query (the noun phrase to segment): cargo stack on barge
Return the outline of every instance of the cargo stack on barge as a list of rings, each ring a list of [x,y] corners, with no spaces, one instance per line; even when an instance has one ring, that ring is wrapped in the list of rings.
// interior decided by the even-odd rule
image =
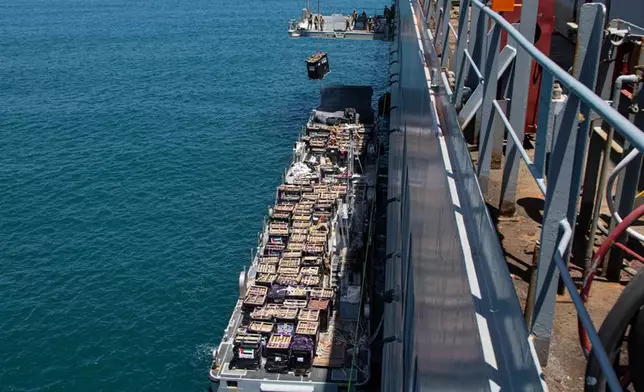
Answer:
[[[323,90],[321,106],[311,114],[303,133],[294,145],[292,161],[284,176],[284,182],[277,187],[275,203],[269,210],[250,268],[240,274],[238,300],[220,345],[213,353],[213,365],[209,375],[219,390],[252,391],[338,391],[347,387],[364,385],[370,378],[370,362],[368,308],[370,296],[362,292],[366,257],[365,240],[368,236],[371,202],[376,175],[375,164],[378,153],[377,134],[370,105],[372,92],[370,87],[338,86]]]

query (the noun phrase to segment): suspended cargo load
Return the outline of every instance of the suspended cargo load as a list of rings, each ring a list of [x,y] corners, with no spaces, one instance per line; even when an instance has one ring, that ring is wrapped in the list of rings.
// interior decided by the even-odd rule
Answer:
[[[327,55],[325,52],[318,52],[313,55],[306,60],[307,66],[308,75],[309,79],[316,80],[320,80],[324,78],[330,71]]]

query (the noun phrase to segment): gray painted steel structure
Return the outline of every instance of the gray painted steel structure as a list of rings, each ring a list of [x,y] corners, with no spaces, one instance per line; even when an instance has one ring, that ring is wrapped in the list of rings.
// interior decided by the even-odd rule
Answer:
[[[565,286],[568,290],[595,350],[611,390],[621,389],[606,353],[602,349],[596,332],[567,269],[572,233],[577,217],[577,207],[592,117],[596,114],[625,137],[636,148],[644,152],[644,135],[638,127],[622,116],[594,93],[597,77],[606,11],[601,3],[585,4],[578,13],[580,22],[573,75],[567,73],[532,45],[538,2],[524,2],[521,17],[522,22],[516,30],[505,19],[478,0],[460,0],[460,25],[456,35],[456,50],[453,54],[440,44],[451,31],[446,27],[441,15],[449,15],[452,0],[439,0],[426,3],[432,10],[426,10],[425,14],[436,15],[434,35],[440,38],[438,43],[432,42],[437,50],[442,49],[441,65],[449,64],[455,56],[456,91],[451,96],[452,106],[459,106],[463,87],[469,83],[473,68],[477,84],[482,83],[484,103],[476,116],[482,118],[477,125],[480,130],[477,171],[479,181],[484,185],[488,180],[493,151],[498,143],[498,133],[507,131],[508,139],[503,176],[500,210],[515,202],[517,170],[519,156],[525,161],[538,186],[545,195],[545,201],[537,275],[536,300],[530,329],[539,357],[544,364],[547,360],[553,322],[555,298],[559,273]],[[548,97],[554,80],[560,81],[569,94],[561,110],[552,120],[553,106],[549,99],[541,99],[534,159],[530,158],[523,146],[523,127],[525,120],[527,85],[533,59],[543,70],[541,91]],[[500,62],[499,45],[502,30],[508,33],[508,46],[518,51],[512,73],[512,87],[507,117],[501,105],[507,97],[503,91],[497,94],[497,76]],[[545,171],[546,152],[551,150],[549,172]],[[471,26],[468,35],[467,22],[470,14]],[[552,139],[552,147],[548,148],[548,139]],[[478,226],[476,234],[481,235],[482,231]]]
[[[388,209],[386,288],[400,290],[400,301],[385,305],[384,336],[399,338],[384,344],[382,391],[413,391],[417,390],[456,391],[496,390],[497,386],[512,390],[542,390],[540,371],[530,348],[528,333],[497,236],[482,196],[466,144],[445,93],[437,93],[429,88],[425,67],[435,63],[436,56],[422,18],[422,10],[416,3],[400,2],[398,6],[398,28],[392,52],[396,66],[392,70],[392,110],[389,158]],[[475,296],[469,260],[480,294]],[[450,181],[453,181],[456,197],[450,191]],[[414,13],[418,21],[418,31],[414,21]],[[431,101],[435,94],[436,106]]]

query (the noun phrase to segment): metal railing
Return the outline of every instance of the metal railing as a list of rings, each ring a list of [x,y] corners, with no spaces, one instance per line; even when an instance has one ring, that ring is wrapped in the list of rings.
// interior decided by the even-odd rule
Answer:
[[[609,386],[614,391],[623,390],[568,270],[572,236],[577,217],[577,208],[586,159],[591,124],[599,118],[623,136],[633,149],[644,151],[644,133],[594,92],[604,32],[606,10],[602,3],[587,3],[580,10],[574,66],[571,75],[533,45],[537,20],[538,1],[524,1],[521,10],[521,22],[518,29],[479,0],[460,0],[457,32],[450,24],[453,0],[426,0],[419,2],[436,52],[440,56],[441,80],[452,104],[459,109],[459,119],[463,128],[475,117],[479,140],[476,171],[483,194],[487,192],[495,153],[502,154],[504,132],[508,134],[499,211],[514,213],[520,158],[524,161],[545,199],[537,271],[537,282],[534,314],[528,327],[541,361],[546,363],[552,331],[558,273],[568,290],[583,325],[587,331]],[[541,68],[541,77],[534,157],[530,157],[523,145],[530,80],[532,67]],[[551,99],[555,81],[566,88],[567,98],[558,108]],[[503,77],[512,89],[500,88],[499,81]],[[453,77],[453,88],[448,84]],[[503,94],[508,89],[510,97]],[[501,41],[507,41],[502,49]]]

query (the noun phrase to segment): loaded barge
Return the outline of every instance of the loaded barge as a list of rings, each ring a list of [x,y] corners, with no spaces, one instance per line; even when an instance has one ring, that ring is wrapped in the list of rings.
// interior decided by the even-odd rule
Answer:
[[[209,375],[216,391],[272,391],[331,392],[364,386],[370,379],[370,343],[373,339],[369,325],[369,306],[372,298],[365,290],[365,272],[371,235],[378,153],[377,126],[371,106],[372,87],[354,86],[333,86],[322,88],[320,106],[314,110],[293,148],[292,159],[281,184],[277,187],[274,207],[270,207],[250,267],[239,275],[239,297],[220,344],[213,352],[213,363]]]

